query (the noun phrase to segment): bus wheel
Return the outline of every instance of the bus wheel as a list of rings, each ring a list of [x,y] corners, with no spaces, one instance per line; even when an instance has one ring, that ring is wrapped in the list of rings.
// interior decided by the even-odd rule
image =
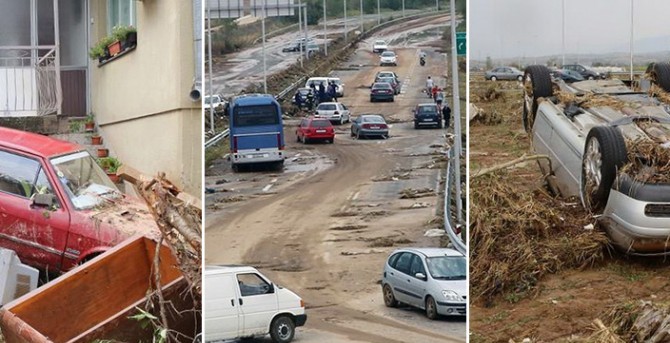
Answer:
[[[237,172],[235,173],[239,172],[239,166],[236,164],[232,164],[232,168],[233,172]]]

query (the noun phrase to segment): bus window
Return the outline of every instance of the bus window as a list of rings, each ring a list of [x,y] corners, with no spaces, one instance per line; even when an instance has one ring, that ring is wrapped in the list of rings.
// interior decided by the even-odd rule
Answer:
[[[232,125],[238,127],[256,126],[263,125],[280,125],[280,120],[277,109],[274,105],[261,105],[259,106],[253,106],[235,107]]]

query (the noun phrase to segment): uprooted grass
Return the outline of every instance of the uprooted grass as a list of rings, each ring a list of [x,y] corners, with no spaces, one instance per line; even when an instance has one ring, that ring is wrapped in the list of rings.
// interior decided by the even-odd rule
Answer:
[[[594,331],[592,335],[588,338],[588,342],[605,343],[634,342],[666,342],[670,341],[670,304],[654,304],[650,302],[643,301],[636,303],[627,302],[615,307],[606,314],[603,320],[599,319],[593,322]]]
[[[471,211],[470,274],[471,293],[475,300],[485,300],[487,304],[492,302],[495,296],[511,291],[528,295],[543,276],[568,268],[577,268],[589,266],[602,259],[607,241],[605,234],[596,230],[585,230],[584,226],[594,220],[577,206],[566,204],[550,196],[542,190],[524,191],[515,188],[512,175],[506,172],[500,172],[471,180]]]

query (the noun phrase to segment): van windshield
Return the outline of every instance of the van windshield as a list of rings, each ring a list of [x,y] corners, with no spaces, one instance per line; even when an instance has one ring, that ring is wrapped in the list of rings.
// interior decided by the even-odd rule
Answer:
[[[245,127],[267,125],[280,125],[280,119],[276,107],[272,105],[259,105],[257,106],[245,106],[241,107],[239,106],[235,107],[233,114],[233,120],[232,124],[237,127]]]

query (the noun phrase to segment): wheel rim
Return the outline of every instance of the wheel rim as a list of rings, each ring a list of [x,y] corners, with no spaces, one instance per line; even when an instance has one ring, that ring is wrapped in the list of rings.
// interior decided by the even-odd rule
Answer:
[[[597,139],[591,139],[587,145],[584,160],[584,188],[586,196],[585,201],[590,204],[590,196],[596,192],[602,181],[602,174],[601,170],[602,166],[602,155],[599,143]]]
[[[385,286],[384,289],[384,297],[387,305],[389,305],[393,303],[394,297],[391,290],[389,286]]]
[[[287,340],[289,339],[291,334],[291,330],[290,326],[283,322],[278,325],[277,330],[278,337],[282,340]]]
[[[434,302],[430,297],[426,302],[426,310],[429,317],[434,317],[436,313],[435,311],[436,311]]]

